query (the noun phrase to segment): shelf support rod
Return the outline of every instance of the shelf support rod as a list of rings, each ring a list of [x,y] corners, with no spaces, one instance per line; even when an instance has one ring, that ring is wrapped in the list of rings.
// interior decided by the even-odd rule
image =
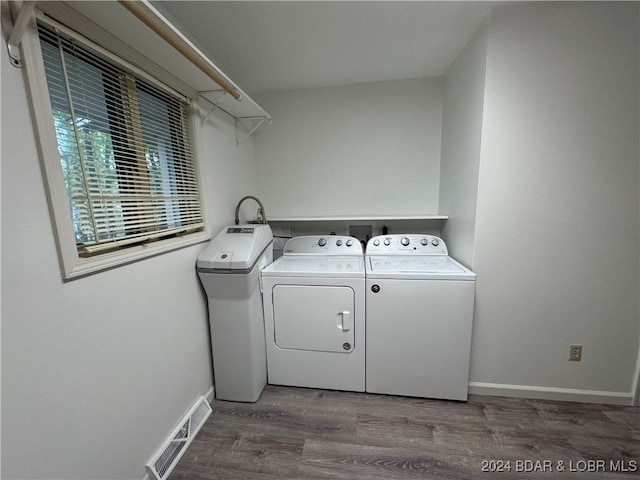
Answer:
[[[262,117],[260,121],[258,122],[256,126],[247,133],[247,137],[251,136],[267,119],[267,117]]]
[[[205,55],[150,4],[149,0],[118,0],[118,2],[153,31],[162,38],[234,98],[241,101],[242,95],[238,90],[214,64],[209,58]]]
[[[203,126],[204,125],[211,114],[218,108],[220,108],[219,103],[222,99],[228,92],[224,91],[222,93],[218,99],[215,102],[209,99],[202,94],[207,93],[209,92],[205,91],[201,91],[203,92],[198,92],[199,96],[213,105],[213,106],[202,120],[201,122]]]

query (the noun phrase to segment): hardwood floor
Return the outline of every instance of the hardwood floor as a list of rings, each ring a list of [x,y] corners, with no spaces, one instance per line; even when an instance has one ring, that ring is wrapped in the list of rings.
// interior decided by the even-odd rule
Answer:
[[[640,408],[471,395],[468,402],[458,402],[287,387],[267,386],[258,402],[253,404],[213,401],[213,413],[171,475],[169,480],[234,479],[495,479],[580,479],[591,480],[640,478]]]

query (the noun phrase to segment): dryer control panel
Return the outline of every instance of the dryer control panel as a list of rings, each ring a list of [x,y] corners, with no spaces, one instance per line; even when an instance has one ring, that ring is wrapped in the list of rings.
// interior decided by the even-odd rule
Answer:
[[[363,255],[363,249],[359,239],[349,236],[331,235],[320,236],[316,235],[310,236],[300,236],[289,239],[285,245],[283,251],[283,255],[310,255],[314,254],[331,255]]]
[[[382,235],[371,238],[367,243],[366,252],[367,255],[448,255],[448,251],[445,242],[440,238],[436,236],[423,234],[394,234],[390,235]]]

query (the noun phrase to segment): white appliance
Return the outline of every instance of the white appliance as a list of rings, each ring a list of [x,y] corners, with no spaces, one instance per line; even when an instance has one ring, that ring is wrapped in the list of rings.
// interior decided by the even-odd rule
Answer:
[[[467,400],[471,337],[476,275],[468,269],[450,257],[444,241],[436,236],[411,234],[375,236],[368,241],[366,252],[366,295],[367,323],[366,392],[422,397],[461,400]]]
[[[354,237],[332,235],[294,237],[285,244],[283,255],[262,271],[268,374],[268,383],[274,384],[329,389],[359,391],[365,391],[365,274],[362,244]]]
[[[266,384],[266,362],[262,299],[260,289],[260,270],[273,261],[273,234],[268,224],[246,224],[228,227],[212,240],[199,256],[197,262],[197,271],[208,298],[209,316],[216,398],[229,401],[256,402]]]

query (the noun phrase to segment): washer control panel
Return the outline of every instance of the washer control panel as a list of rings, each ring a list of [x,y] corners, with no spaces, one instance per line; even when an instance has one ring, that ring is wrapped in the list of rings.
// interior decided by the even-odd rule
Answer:
[[[434,235],[418,234],[394,234],[390,235],[382,235],[371,238],[367,243],[366,250],[366,255],[448,255],[448,251],[445,242],[440,238]]]
[[[283,251],[283,255],[308,255],[312,254],[335,255],[363,255],[363,249],[359,239],[350,236],[332,235],[319,236],[313,235],[311,236],[304,236],[294,237],[288,240],[285,245]]]

